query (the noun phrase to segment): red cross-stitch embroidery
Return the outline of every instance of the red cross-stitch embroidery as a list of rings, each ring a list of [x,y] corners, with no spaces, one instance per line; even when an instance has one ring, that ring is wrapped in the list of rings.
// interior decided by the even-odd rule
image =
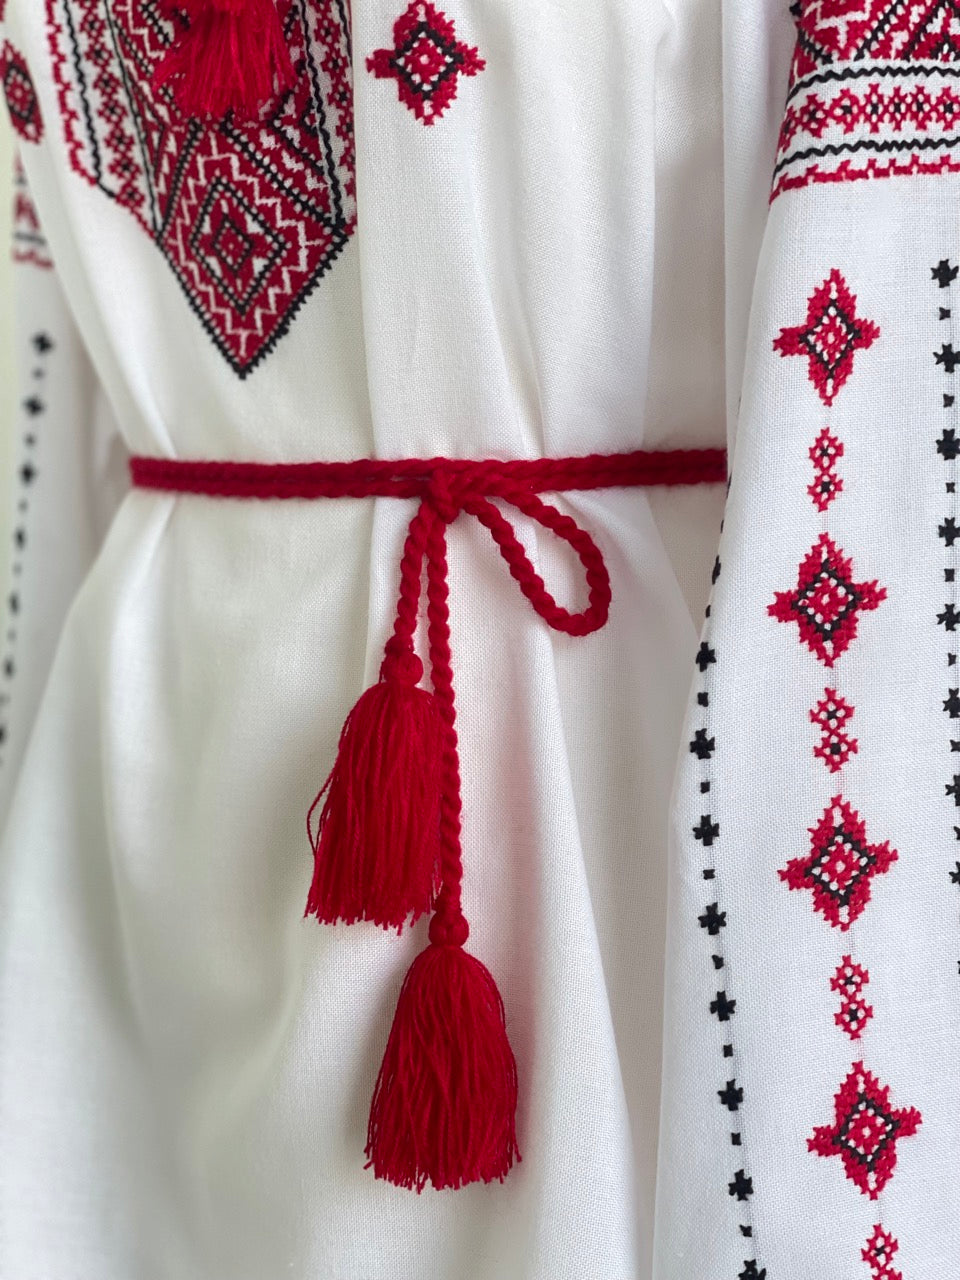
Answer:
[[[396,79],[400,99],[424,125],[431,125],[441,117],[456,97],[460,75],[475,76],[486,66],[478,50],[458,40],[453,22],[427,0],[414,0],[393,25],[393,48],[376,50],[367,60],[367,68],[378,78]]]
[[[900,1139],[914,1135],[921,1124],[921,1113],[914,1108],[895,1109],[890,1103],[889,1086],[884,1086],[867,1070],[862,1062],[855,1062],[834,1098],[835,1115],[833,1125],[817,1126],[807,1142],[809,1151],[822,1156],[840,1156],[847,1177],[865,1194],[874,1200],[893,1175],[896,1163],[896,1144]]]
[[[808,358],[808,376],[825,404],[830,405],[851,374],[856,350],[867,350],[880,335],[880,329],[872,322],[856,315],[856,300],[839,270],[834,269],[809,298],[806,319],[802,325],[782,328],[772,347],[783,356],[799,355]]]
[[[881,1224],[876,1224],[862,1251],[862,1259],[870,1265],[872,1280],[903,1280],[902,1273],[893,1267],[892,1261],[899,1248],[899,1244],[895,1237],[884,1229]]]
[[[858,749],[858,740],[845,732],[844,727],[852,716],[855,709],[833,689],[825,688],[823,697],[809,712],[810,720],[822,729],[821,743],[814,746],[814,755],[822,760],[831,772],[837,772]]]
[[[831,990],[839,993],[841,998],[840,1008],[834,1015],[834,1022],[852,1039],[859,1039],[866,1024],[873,1015],[873,1008],[866,1003],[862,993],[865,986],[869,981],[868,971],[862,966],[854,962],[850,955],[845,955],[830,981]]]
[[[814,480],[808,487],[807,491],[818,511],[824,512],[843,489],[843,482],[836,470],[836,462],[844,454],[844,447],[841,441],[830,432],[829,428],[823,427],[808,452],[814,471]]]
[[[39,103],[30,72],[23,55],[8,41],[4,41],[0,50],[0,82],[7,105],[12,126],[19,136],[27,142],[36,143],[42,139],[43,125]]]
[[[230,116],[210,127],[182,117],[167,89],[154,93],[150,83],[181,22],[177,9],[159,0],[91,0],[45,0],[52,67],[69,161],[74,170],[130,213],[155,242],[173,272],[189,304],[224,357],[241,377],[246,376],[286,333],[300,307],[338,257],[355,228],[354,146],[349,41],[343,6],[336,0],[276,0],[296,75],[294,87],[264,107],[259,120],[237,121]]]
[[[14,190],[12,256],[13,262],[51,270],[53,264],[37,212],[28,188],[26,177],[20,158],[16,155],[14,166]]]
[[[779,621],[798,624],[799,639],[827,666],[831,667],[839,656],[843,654],[856,637],[860,612],[874,610],[886,597],[886,590],[875,581],[854,582],[852,561],[841,553],[828,534],[822,533],[799,566],[797,586],[789,591],[776,593],[774,601],[768,607],[768,613]]]
[[[899,855],[888,843],[868,844],[865,825],[859,814],[838,794],[826,808],[818,824],[810,829],[811,843],[809,852],[801,858],[792,859],[777,873],[790,889],[812,891],[813,906],[830,925],[846,931],[860,915],[870,900],[872,878],[889,870]]]
[[[799,0],[796,9],[799,38],[793,68],[794,79],[822,66],[843,62],[870,60],[952,62],[960,60],[960,8],[955,0],[926,0],[921,4],[909,3],[905,0]]]

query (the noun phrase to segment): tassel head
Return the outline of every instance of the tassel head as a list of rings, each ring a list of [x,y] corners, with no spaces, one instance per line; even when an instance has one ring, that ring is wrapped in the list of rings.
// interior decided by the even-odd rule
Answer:
[[[492,975],[481,962],[462,948],[469,929],[458,911],[445,919],[442,910],[431,922],[431,945],[414,960],[403,984],[371,1106],[366,1154],[377,1178],[420,1192],[429,1182],[436,1190],[504,1179],[519,1156],[516,1136],[517,1068],[506,1030],[503,1002]]]
[[[156,70],[152,81],[155,92],[168,86],[179,109],[188,117],[220,119],[230,111],[240,118],[257,118],[263,104],[294,83],[294,72],[275,0],[177,0],[177,6],[186,16],[188,25],[178,33]]]
[[[316,866],[305,912],[325,923],[367,921],[395,929],[431,910],[438,885],[441,723],[434,695],[418,686],[424,669],[413,651],[388,648],[379,683],[363,693],[343,725],[336,762],[307,819]],[[316,834],[310,828],[312,814],[322,799],[323,805]]]

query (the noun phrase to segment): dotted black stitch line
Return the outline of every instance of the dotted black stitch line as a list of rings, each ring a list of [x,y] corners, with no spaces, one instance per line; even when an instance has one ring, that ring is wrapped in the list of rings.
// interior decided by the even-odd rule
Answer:
[[[730,996],[726,957],[722,940],[728,913],[722,909],[713,848],[720,841],[721,827],[714,815],[716,811],[712,762],[716,751],[716,738],[712,730],[710,699],[717,654],[710,642],[711,605],[707,605],[705,626],[695,661],[699,673],[696,706],[702,710],[687,747],[699,762],[700,815],[692,832],[701,849],[704,892],[698,922],[708,946],[712,975],[716,980],[717,989],[706,1007],[721,1030],[721,1069],[714,1083],[720,1082],[715,1091],[718,1104],[727,1110],[730,1120],[729,1139],[733,1158],[728,1165],[727,1194],[735,1199],[740,1209],[738,1227],[741,1239],[753,1239],[754,1229],[750,1207],[754,1184],[742,1155],[742,1126],[740,1111],[744,1098],[744,1088],[737,1080],[734,1040],[727,1026],[736,1014],[736,999]],[[736,1280],[765,1280],[766,1268],[759,1268],[755,1257],[745,1260]],[[712,574],[712,584],[716,584],[722,567],[718,555]]]
[[[17,475],[22,492],[16,503],[16,517],[12,533],[13,551],[11,566],[11,587],[6,601],[5,634],[0,667],[0,767],[6,762],[2,752],[9,739],[9,709],[11,698],[11,683],[16,673],[16,646],[22,602],[20,579],[23,571],[23,556],[29,544],[29,530],[27,517],[29,512],[29,494],[38,476],[36,461],[39,439],[37,428],[47,409],[46,402],[36,391],[23,398],[19,407],[31,426],[21,436],[21,449]],[[32,369],[32,375],[36,380],[45,376],[44,366],[55,346],[46,333],[37,332],[30,341],[40,363]]]
[[[934,444],[939,460],[945,465],[941,478],[947,511],[937,529],[938,543],[942,542],[946,562],[939,567],[945,598],[944,610],[937,617],[937,624],[944,627],[945,637],[952,636],[947,645],[946,661],[948,680],[942,708],[950,722],[960,717],[960,691],[950,686],[950,675],[960,684],[957,674],[960,613],[958,607],[957,569],[959,556],[957,543],[960,536],[960,509],[957,492],[960,414],[955,390],[941,391],[941,413],[951,425],[942,427]],[[960,274],[960,267],[946,258],[930,268],[930,279],[937,291],[937,325],[951,339],[941,343],[940,349],[932,353],[937,373],[951,378],[960,358],[954,358],[954,343],[960,333],[957,324],[954,286]],[[960,754],[960,728],[951,724],[950,731],[959,735],[948,739],[956,773],[943,783],[943,799],[953,804],[955,810],[960,804]],[[960,862],[954,861],[954,869],[947,872],[950,883],[960,884]],[[954,838],[960,842],[960,826],[953,823]]]

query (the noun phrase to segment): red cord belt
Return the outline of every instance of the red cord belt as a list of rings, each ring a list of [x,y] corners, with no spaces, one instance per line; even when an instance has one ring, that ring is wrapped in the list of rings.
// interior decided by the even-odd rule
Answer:
[[[376,496],[419,499],[402,552],[397,614],[377,684],[363,693],[345,722],[332,771],[307,814],[307,829],[316,862],[306,912],[327,923],[367,921],[398,930],[430,911],[429,946],[415,958],[403,984],[371,1106],[366,1153],[375,1175],[420,1191],[504,1178],[518,1155],[515,1127],[517,1074],[499,991],[487,968],[463,948],[470,931],[462,912],[461,789],[449,624],[446,527],[465,513],[487,527],[514,580],[539,616],[556,631],[582,637],[605,626],[611,602],[610,578],[599,545],[574,519],[541,500],[540,493],[722,482],[726,473],[724,450],[707,448],[500,462],[443,459],[282,464],[173,460],[135,455],[129,464],[135,488],[240,499],[308,499]],[[581,612],[566,610],[553,598],[495,499],[515,509],[568,544],[583,566],[589,601]],[[423,665],[414,650],[425,569],[427,636],[432,692],[422,687]],[[315,831],[312,816],[323,802]]]

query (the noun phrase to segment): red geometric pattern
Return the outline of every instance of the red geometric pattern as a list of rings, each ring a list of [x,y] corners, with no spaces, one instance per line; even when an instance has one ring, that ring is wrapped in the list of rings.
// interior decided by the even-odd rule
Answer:
[[[873,1015],[873,1008],[865,1002],[862,993],[869,980],[869,973],[864,967],[854,962],[850,955],[844,955],[830,982],[831,989],[841,995],[841,1007],[834,1015],[835,1023],[852,1039],[859,1039],[866,1024]]]
[[[844,732],[844,727],[854,713],[854,708],[841,697],[835,690],[828,687],[824,689],[824,696],[809,712],[810,720],[822,729],[821,742],[814,747],[814,755],[821,758],[831,772],[837,772],[858,749],[858,740]]]
[[[836,470],[836,462],[844,454],[844,447],[841,441],[824,425],[808,452],[810,459],[813,464],[815,476],[814,480],[808,487],[807,491],[818,511],[824,512],[843,489],[843,482]]]
[[[424,125],[432,125],[440,118],[456,97],[460,75],[474,76],[486,66],[478,50],[459,41],[452,21],[427,0],[414,0],[396,21],[393,30],[393,48],[376,50],[367,60],[366,67],[376,78],[393,78],[397,82],[399,98]]]
[[[150,79],[178,29],[165,0],[46,0],[49,42],[68,155],[72,168],[131,214],[156,243],[174,273],[190,305],[222,354],[241,377],[245,377],[285,334],[301,305],[336,259],[356,227],[349,33],[339,0],[276,0],[297,77],[294,88],[263,108],[260,121],[238,121],[229,116],[212,128],[181,117],[166,90],[153,94]]]
[[[960,4],[955,0],[925,0],[921,3],[908,3],[904,0],[800,0],[796,7],[798,40],[793,66],[793,81],[821,67],[849,61],[905,61],[952,62],[960,60]]]
[[[872,1280],[903,1280],[902,1273],[892,1266],[892,1260],[899,1248],[899,1244],[895,1237],[884,1229],[880,1224],[876,1224],[862,1251],[862,1259],[870,1265]]]
[[[0,50],[0,83],[7,105],[12,126],[22,139],[31,143],[39,143],[43,134],[43,123],[38,99],[30,72],[23,55],[8,41],[4,41]]]
[[[809,829],[811,843],[809,852],[801,858],[793,858],[777,873],[790,889],[812,891],[812,906],[832,926],[845,932],[861,914],[871,898],[871,882],[874,876],[885,873],[899,857],[887,842],[875,845],[868,843],[865,825],[859,814],[838,794],[830,801],[817,825]]]
[[[817,1126],[807,1142],[809,1151],[825,1157],[839,1155],[847,1177],[867,1196],[874,1200],[893,1175],[897,1159],[896,1145],[899,1140],[914,1135],[921,1124],[921,1113],[914,1108],[897,1109],[890,1104],[889,1086],[884,1086],[867,1070],[862,1062],[854,1062],[834,1098],[835,1115],[833,1125]]]
[[[12,237],[12,259],[16,263],[52,270],[53,263],[27,183],[21,160],[16,155],[14,165],[14,195]]]
[[[800,355],[809,359],[808,375],[825,405],[830,405],[853,371],[855,351],[868,349],[881,334],[875,323],[856,316],[856,300],[839,270],[835,268],[809,298],[805,323],[799,326],[782,328],[772,347],[782,356]]]
[[[778,621],[798,624],[799,638],[823,664],[830,668],[856,637],[860,612],[874,610],[886,597],[886,590],[875,581],[854,582],[852,561],[841,553],[828,534],[823,532],[799,565],[797,585],[790,591],[776,593],[774,601],[768,607],[768,613]]]
[[[820,139],[837,127],[842,135],[855,135],[862,130],[875,135],[887,129],[896,133],[953,131],[960,123],[960,96],[950,84],[940,86],[933,92],[922,82],[907,86],[898,83],[888,89],[879,82],[872,82],[863,89],[852,88],[845,84],[835,93],[826,90],[808,93],[788,105],[780,130],[779,143],[781,151],[786,151],[798,137]]]

